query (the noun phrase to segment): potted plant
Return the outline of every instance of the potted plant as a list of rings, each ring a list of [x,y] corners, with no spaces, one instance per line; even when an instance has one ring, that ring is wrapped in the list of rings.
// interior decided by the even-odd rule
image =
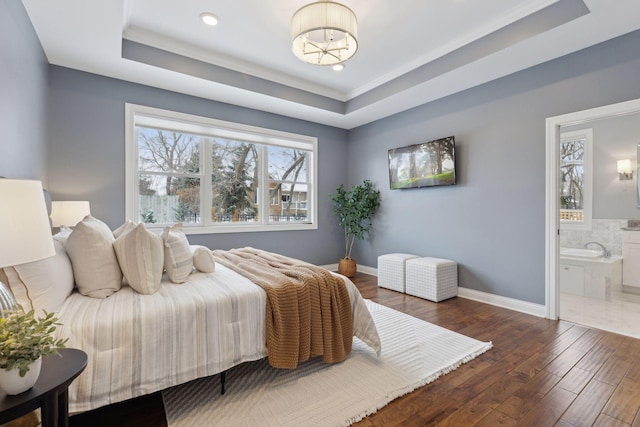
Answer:
[[[55,339],[53,333],[59,324],[54,314],[45,312],[45,316],[41,318],[35,318],[33,309],[27,313],[20,311],[10,312],[6,317],[0,318],[0,386],[7,394],[16,395],[31,388],[36,382],[40,372],[42,356],[58,354],[57,349],[63,347],[67,340]]]
[[[338,272],[348,277],[354,277],[357,268],[355,260],[351,256],[352,247],[356,239],[361,240],[365,238],[372,229],[372,224],[371,219],[380,204],[380,191],[375,189],[373,183],[366,179],[362,184],[354,185],[350,190],[346,190],[343,185],[338,188],[335,195],[330,195],[333,205],[333,209],[340,225],[343,228],[345,236],[345,257],[341,259],[338,268]]]

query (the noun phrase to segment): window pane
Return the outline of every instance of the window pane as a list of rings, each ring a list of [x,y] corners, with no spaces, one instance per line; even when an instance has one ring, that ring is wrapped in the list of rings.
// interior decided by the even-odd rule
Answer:
[[[560,217],[562,221],[569,221],[581,224],[584,220],[585,174],[584,166],[585,158],[585,147],[586,141],[583,139],[563,140],[560,145],[560,171],[561,175],[560,186]]]
[[[307,165],[308,151],[290,148],[271,146],[268,147],[269,171],[269,178],[278,181],[302,181],[306,182],[307,176]]]
[[[258,173],[258,146],[250,143],[217,138],[212,143],[212,173],[211,177],[212,183],[212,207],[211,214],[213,222],[253,222],[257,220],[258,207],[257,203],[259,178]]]
[[[169,224],[177,222],[190,223],[200,223],[200,180],[196,178],[144,174],[139,177],[139,210],[142,222],[150,224]]]
[[[269,222],[303,222],[307,221],[308,213],[307,208],[308,176],[307,172],[309,155],[308,151],[291,148],[268,146],[269,179],[271,179],[269,187],[271,205],[269,209]]]
[[[307,203],[308,191],[309,186],[305,183],[286,183],[270,181],[270,195],[271,203],[269,207],[269,222],[289,222],[293,221],[300,222],[306,222],[308,218],[308,207]]]
[[[564,141],[560,144],[560,166],[561,178],[560,201],[561,209],[568,210],[584,210],[584,154],[585,140],[570,140]],[[575,219],[575,216],[567,214],[569,219]]]
[[[152,172],[171,172],[198,173],[200,169],[199,157],[199,151],[201,140],[201,136],[157,129],[153,129],[138,127],[138,166],[141,171]]]

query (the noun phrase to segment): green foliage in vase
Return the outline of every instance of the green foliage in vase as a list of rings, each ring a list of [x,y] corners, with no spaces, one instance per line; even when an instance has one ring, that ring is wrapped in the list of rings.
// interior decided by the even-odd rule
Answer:
[[[19,374],[22,378],[28,372],[30,364],[42,356],[58,354],[57,349],[63,347],[67,340],[55,339],[53,333],[56,329],[58,319],[51,313],[44,312],[45,316],[41,318],[35,318],[33,309],[27,313],[20,311],[11,312],[8,316],[0,319],[0,368],[7,370],[19,369]]]
[[[345,234],[345,259],[351,259],[351,253],[353,245],[356,239],[363,240],[371,230],[373,225],[371,221],[372,217],[380,205],[381,196],[380,191],[375,189],[373,183],[366,179],[362,184],[355,185],[349,190],[345,189],[343,185],[338,188],[335,195],[329,195],[333,203],[333,209],[340,225],[343,229]]]

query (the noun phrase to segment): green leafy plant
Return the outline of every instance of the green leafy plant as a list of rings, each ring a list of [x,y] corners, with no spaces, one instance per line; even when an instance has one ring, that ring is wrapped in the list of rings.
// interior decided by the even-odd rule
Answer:
[[[375,189],[373,183],[366,179],[362,184],[355,185],[349,190],[345,189],[343,185],[338,188],[335,195],[329,195],[333,203],[333,209],[340,225],[343,229],[345,234],[345,259],[351,259],[351,252],[355,240],[363,240],[372,229],[372,217],[380,205],[381,196],[380,191]]]
[[[67,340],[55,339],[53,333],[56,329],[58,319],[51,313],[44,312],[45,316],[41,318],[35,318],[33,309],[27,313],[20,311],[11,312],[8,316],[0,319],[0,368],[7,370],[19,369],[19,374],[22,378],[29,370],[29,365],[41,356],[54,355],[58,354],[57,349],[63,347]]]
[[[142,222],[149,224],[157,223],[155,222],[158,220],[156,220],[154,212],[152,209],[147,209],[141,214]]]

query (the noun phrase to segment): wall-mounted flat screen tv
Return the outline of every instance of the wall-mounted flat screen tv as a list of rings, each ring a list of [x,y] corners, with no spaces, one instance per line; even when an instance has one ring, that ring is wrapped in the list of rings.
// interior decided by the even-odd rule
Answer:
[[[427,142],[388,150],[388,157],[390,189],[400,189],[452,185],[456,183],[455,164],[455,138],[451,136]]]

